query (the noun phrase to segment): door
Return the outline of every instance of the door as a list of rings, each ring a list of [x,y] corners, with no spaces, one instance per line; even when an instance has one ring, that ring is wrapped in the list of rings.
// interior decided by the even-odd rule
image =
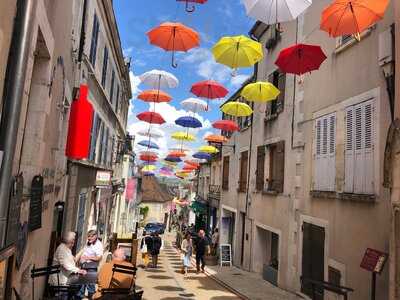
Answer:
[[[305,279],[311,279],[317,281],[324,281],[324,256],[325,234],[325,229],[319,226],[304,222],[302,226],[303,236],[302,261],[302,277]],[[324,296],[324,292],[322,288],[316,287],[315,290],[315,298],[313,298],[313,289],[311,284],[307,283],[302,283],[301,291],[310,297],[315,300],[323,300]]]
[[[78,252],[81,246],[81,242],[83,233],[83,229],[85,220],[86,198],[86,193],[80,193],[79,196],[79,203],[78,214],[76,232],[76,248]]]

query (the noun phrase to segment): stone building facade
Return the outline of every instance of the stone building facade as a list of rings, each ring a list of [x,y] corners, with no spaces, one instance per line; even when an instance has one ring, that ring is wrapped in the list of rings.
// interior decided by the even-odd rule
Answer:
[[[252,118],[241,120],[241,131],[232,136],[229,143],[236,146],[232,149],[224,148],[222,159],[229,181],[222,190],[220,227],[221,239],[232,244],[234,264],[245,269],[261,273],[271,282],[291,291],[310,296],[311,292],[309,284],[301,282],[301,277],[353,288],[351,299],[369,299],[371,273],[361,268],[360,264],[367,247],[389,253],[389,244],[391,211],[390,206],[390,191],[382,185],[386,134],[391,123],[391,100],[385,75],[385,66],[393,61],[391,30],[394,21],[393,4],[388,8],[384,19],[361,34],[361,41],[357,42],[353,37],[329,38],[326,33],[318,30],[322,10],[330,1],[314,2],[307,11],[295,21],[281,24],[277,27],[256,23],[249,35],[263,44],[265,59],[256,66],[255,75],[257,81],[269,81],[281,90],[281,95],[271,103],[253,105],[254,113]],[[327,57],[319,70],[300,77],[281,73],[274,63],[280,51],[297,43],[320,45]],[[377,282],[377,299],[388,299],[389,283],[389,269],[386,265]],[[330,292],[318,291],[320,299],[338,299]],[[239,96],[235,95],[229,100],[236,100]]]

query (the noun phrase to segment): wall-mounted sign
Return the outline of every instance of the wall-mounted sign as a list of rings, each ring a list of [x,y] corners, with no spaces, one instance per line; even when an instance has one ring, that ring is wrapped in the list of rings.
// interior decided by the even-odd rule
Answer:
[[[29,217],[29,230],[32,231],[41,228],[42,207],[43,195],[43,178],[41,175],[37,175],[32,179],[31,190],[30,208]]]
[[[368,271],[380,274],[382,271],[385,263],[388,257],[388,254],[380,251],[369,248],[367,248],[364,255],[363,259],[360,265],[360,267]]]
[[[109,171],[97,171],[96,176],[96,186],[109,186],[111,183],[111,172]]]
[[[20,212],[23,193],[24,180],[22,174],[21,174],[14,177],[13,180],[10,200],[8,216],[7,221],[8,227],[7,225],[6,245],[10,245],[15,243],[18,238],[18,231],[20,224]]]

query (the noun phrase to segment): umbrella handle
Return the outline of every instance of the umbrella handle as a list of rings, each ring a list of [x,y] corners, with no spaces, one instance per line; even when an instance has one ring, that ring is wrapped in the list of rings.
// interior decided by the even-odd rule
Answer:
[[[172,54],[171,65],[173,68],[177,68],[178,66],[178,65],[175,61],[175,51],[173,51]]]
[[[195,11],[195,6],[193,5],[190,9],[189,7],[189,3],[190,2],[186,1],[186,7],[185,8],[186,12],[191,13]]]
[[[237,68],[236,68],[234,69],[233,69],[231,73],[231,77],[236,77],[237,75]]]

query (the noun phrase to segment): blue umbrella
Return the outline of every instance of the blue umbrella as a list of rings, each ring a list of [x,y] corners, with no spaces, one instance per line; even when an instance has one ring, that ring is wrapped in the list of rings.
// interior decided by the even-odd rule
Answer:
[[[145,140],[141,141],[137,144],[148,148],[155,149],[159,149],[159,146],[156,144],[148,140]]]
[[[143,174],[141,175],[146,176],[154,176],[156,175],[152,172],[143,172]]]
[[[165,159],[165,161],[174,162],[182,162],[182,159],[178,157],[167,156]]]
[[[183,116],[185,117],[181,117],[175,120],[175,123],[180,126],[185,127],[194,128],[198,128],[202,127],[202,123],[197,119],[193,117],[189,116]]]
[[[211,159],[212,156],[210,154],[203,152],[198,152],[192,155],[195,158],[208,160]]]

